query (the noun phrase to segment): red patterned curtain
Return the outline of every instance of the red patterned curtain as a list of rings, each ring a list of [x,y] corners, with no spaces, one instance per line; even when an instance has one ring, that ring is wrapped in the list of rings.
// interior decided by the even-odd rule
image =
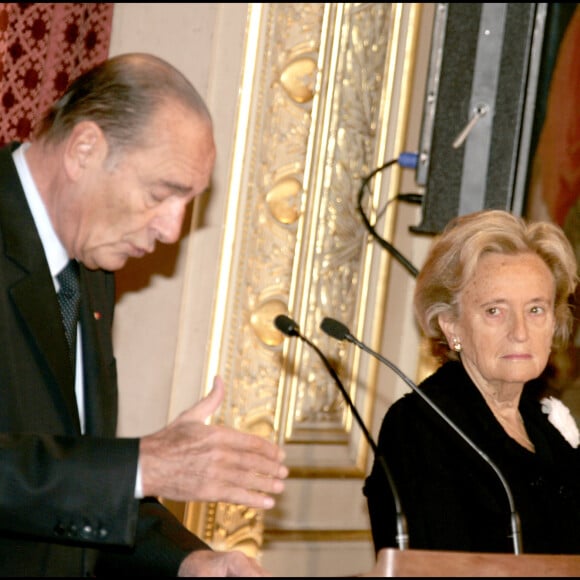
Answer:
[[[23,141],[28,138],[36,122],[53,101],[60,96],[71,80],[83,72],[107,58],[108,54],[113,10],[114,3],[0,3],[0,146],[14,140]]]

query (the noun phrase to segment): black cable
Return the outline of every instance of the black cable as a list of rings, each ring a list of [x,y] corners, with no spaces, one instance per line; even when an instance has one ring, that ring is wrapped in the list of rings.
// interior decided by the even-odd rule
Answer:
[[[365,189],[370,180],[379,172],[389,167],[394,164],[399,162],[399,158],[395,158],[388,161],[380,167],[376,168],[368,175],[364,178],[358,193],[357,208],[363,220],[365,226],[371,235],[378,241],[380,245],[395,257],[411,274],[415,278],[418,274],[418,269],[391,244],[377,233],[374,226],[371,224],[362,207],[362,199],[364,195]]]
[[[417,193],[400,193],[393,199],[400,201],[404,201],[409,203],[418,204],[423,204],[423,194]]]
[[[375,223],[383,216],[387,209],[390,204],[396,201],[403,201],[408,203],[417,204],[422,204],[423,199],[423,195],[418,193],[401,193],[387,200],[385,204],[377,213],[377,217]]]

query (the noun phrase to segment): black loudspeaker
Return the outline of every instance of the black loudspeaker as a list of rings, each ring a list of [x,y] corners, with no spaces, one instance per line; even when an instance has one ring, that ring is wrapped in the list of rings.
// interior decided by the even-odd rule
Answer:
[[[453,217],[483,209],[504,209],[518,215],[523,213],[533,123],[547,4],[513,3],[437,3],[436,8],[420,140],[419,163],[416,172],[416,183],[424,188],[421,223],[409,229],[417,233],[438,234]]]

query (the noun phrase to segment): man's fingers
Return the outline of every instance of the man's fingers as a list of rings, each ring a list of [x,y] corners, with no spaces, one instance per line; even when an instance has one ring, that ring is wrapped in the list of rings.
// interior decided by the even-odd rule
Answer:
[[[280,494],[284,489],[284,480],[288,475],[288,469],[283,463],[286,454],[279,446],[259,435],[243,432],[228,426],[205,424],[206,419],[214,413],[223,401],[226,389],[220,376],[216,376],[211,391],[197,403],[184,412],[171,424],[157,433],[141,439],[140,449],[143,478],[143,489],[150,493],[179,501],[221,501],[265,509],[273,508],[274,500],[269,494]],[[150,473],[172,473],[172,477],[155,478]]]
[[[236,505],[241,505],[257,509],[263,509],[267,510],[273,508],[275,504],[275,498],[269,494],[251,489],[247,489],[238,485],[228,483],[224,481],[220,481],[213,484],[207,491],[208,494],[205,500],[211,502],[220,501]]]

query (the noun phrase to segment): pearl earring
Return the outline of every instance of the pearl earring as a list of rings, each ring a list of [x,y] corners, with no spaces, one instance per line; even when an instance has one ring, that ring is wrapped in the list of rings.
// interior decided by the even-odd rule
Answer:
[[[457,352],[461,352],[462,348],[461,342],[459,338],[454,336],[452,339],[452,346],[453,350]]]

